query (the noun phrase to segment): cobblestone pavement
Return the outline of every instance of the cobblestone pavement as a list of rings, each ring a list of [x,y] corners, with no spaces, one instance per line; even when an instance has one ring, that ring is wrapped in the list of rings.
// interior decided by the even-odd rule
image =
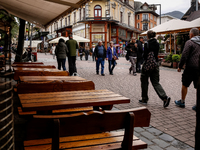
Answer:
[[[151,118],[151,126],[147,128],[135,128],[135,135],[139,137],[143,140],[148,143],[148,150],[158,150],[162,149],[167,150],[177,150],[193,149],[195,140],[194,137],[196,121],[196,113],[192,110],[192,106],[196,103],[196,91],[192,85],[189,87],[188,92],[186,99],[186,108],[180,108],[175,106],[174,101],[180,99],[181,93],[181,77],[182,73],[176,72],[176,69],[166,68],[160,67],[160,82],[167,94],[167,95],[171,97],[171,102],[168,108],[163,108],[163,102],[159,98],[153,88],[150,82],[149,87],[149,100],[146,106],[150,111],[152,115]],[[86,60],[80,61],[79,56],[77,59],[77,68],[78,74],[82,77],[94,81],[96,89],[107,89],[122,95],[131,99],[131,103],[127,104],[114,105],[115,109],[126,109],[144,106],[137,101],[141,98],[141,94],[140,73],[136,76],[130,75],[128,69],[131,64],[122,57],[117,61],[117,65],[114,71],[114,76],[109,75],[108,68],[108,64],[106,60],[105,67],[105,76],[96,75],[95,64],[89,56],[89,61],[84,61]],[[45,55],[41,53],[38,53],[38,61],[42,61],[47,65],[55,65],[57,68],[57,63],[55,59],[49,54]],[[68,63],[66,63],[66,67],[68,68]]]

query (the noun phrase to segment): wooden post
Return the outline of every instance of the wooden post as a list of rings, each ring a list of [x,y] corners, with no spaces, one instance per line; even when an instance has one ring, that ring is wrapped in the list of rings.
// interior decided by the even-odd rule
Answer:
[[[117,26],[116,31],[116,44],[119,44],[119,34],[118,30],[119,28]]]
[[[170,54],[172,49],[171,48],[171,32],[170,35]]]
[[[105,23],[105,47],[107,50],[107,25],[108,25],[106,21]]]
[[[85,22],[85,39],[86,37],[86,26],[87,24]]]
[[[90,27],[90,47],[92,47],[92,23],[91,22],[89,23]]]
[[[21,60],[22,55],[23,51],[24,43],[24,39],[25,25],[25,20],[21,19],[20,20],[20,24],[19,33],[18,44],[17,51],[15,59],[15,62],[20,62]]]
[[[176,55],[176,36],[174,32],[174,52]]]
[[[197,94],[196,107],[196,125],[195,140],[195,150],[199,150],[200,148],[200,141],[199,143],[200,139],[200,75],[199,78],[197,90]],[[200,63],[200,58],[199,60],[199,65]],[[200,66],[199,67],[200,69]]]

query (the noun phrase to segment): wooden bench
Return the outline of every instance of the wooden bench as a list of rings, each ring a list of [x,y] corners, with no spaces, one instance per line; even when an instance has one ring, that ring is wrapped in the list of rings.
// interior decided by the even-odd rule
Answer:
[[[99,150],[116,149],[131,150],[142,149],[147,148],[147,144],[139,139],[133,135],[134,127],[148,127],[150,123],[150,113],[146,107],[132,109],[116,111],[101,111],[103,112],[96,111],[92,111],[85,113],[79,113],[68,115],[52,115],[48,116],[44,115],[40,116],[38,115],[34,115],[33,118],[28,121],[26,125],[26,134],[24,142],[24,150],[45,150],[49,149],[56,150],[62,149],[75,150]],[[125,129],[125,131],[115,131],[120,129]],[[114,132],[108,132],[112,130]]]
[[[12,64],[43,64],[43,62],[15,62]]]
[[[19,76],[69,76],[69,72],[65,71],[61,71],[56,69],[49,69],[39,68],[41,69],[32,68],[32,70],[15,70],[14,76],[14,80],[18,81],[19,80]]]

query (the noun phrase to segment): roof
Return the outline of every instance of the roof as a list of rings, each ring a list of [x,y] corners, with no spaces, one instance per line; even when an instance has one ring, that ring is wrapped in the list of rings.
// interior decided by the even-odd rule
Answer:
[[[191,21],[196,19],[200,17],[200,10],[197,11],[193,12],[192,12],[188,18],[185,20],[190,21]]]
[[[174,19],[179,19],[170,15],[163,14],[162,13],[161,18],[168,17]]]
[[[199,18],[195,20],[190,22],[188,21],[176,19],[174,19],[159,25],[149,30],[151,30],[155,31],[155,32],[160,34],[163,33],[167,33],[171,32],[171,33],[175,32],[179,32],[189,30],[193,28],[200,28],[200,18]],[[142,34],[142,35],[146,35],[148,31],[147,31],[143,33]]]
[[[20,18],[40,26],[42,27],[47,26],[52,22],[61,17],[65,15],[70,8],[76,8],[80,7],[80,3],[87,0],[62,0],[0,0],[0,9],[4,9],[10,13]]]

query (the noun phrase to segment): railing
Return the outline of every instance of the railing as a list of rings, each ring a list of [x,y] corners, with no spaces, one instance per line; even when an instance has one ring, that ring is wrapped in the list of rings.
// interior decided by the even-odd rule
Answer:
[[[142,22],[150,22],[150,20],[148,19],[142,19]]]
[[[84,17],[83,20],[88,20],[86,21],[93,20],[113,20],[113,17]]]

